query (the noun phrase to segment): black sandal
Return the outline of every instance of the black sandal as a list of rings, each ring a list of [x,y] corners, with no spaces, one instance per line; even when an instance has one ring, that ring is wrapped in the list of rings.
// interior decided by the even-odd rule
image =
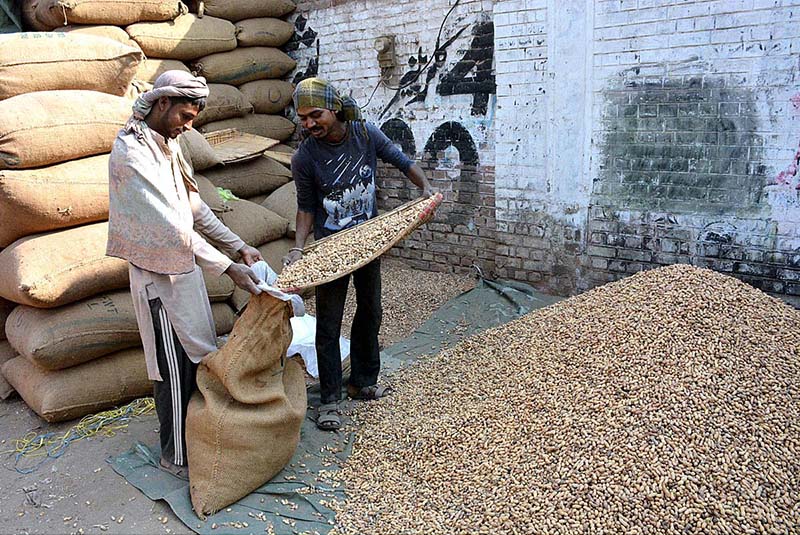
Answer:
[[[393,391],[391,387],[376,384],[360,388],[350,385],[347,388],[348,396],[355,400],[376,400],[387,396],[393,393]]]
[[[317,417],[316,424],[319,429],[326,431],[333,431],[338,430],[341,426],[341,421],[339,408],[337,402],[320,405],[317,410]]]

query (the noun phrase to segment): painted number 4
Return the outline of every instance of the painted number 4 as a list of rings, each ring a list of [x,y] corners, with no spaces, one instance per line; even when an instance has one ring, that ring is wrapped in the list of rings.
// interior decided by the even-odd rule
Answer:
[[[492,63],[494,48],[494,33],[493,22],[489,21],[476,24],[473,28],[473,38],[469,48],[461,59],[454,65],[452,69],[441,77],[437,87],[437,92],[444,96],[462,94],[469,94],[473,96],[471,113],[475,116],[486,115],[488,108],[489,95],[496,93],[496,86],[495,77],[492,72]],[[471,72],[475,72],[472,76],[468,76]]]

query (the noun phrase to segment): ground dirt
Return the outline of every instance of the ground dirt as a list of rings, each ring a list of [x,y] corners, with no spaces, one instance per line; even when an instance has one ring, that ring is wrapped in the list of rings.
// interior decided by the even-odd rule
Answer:
[[[112,470],[106,459],[125,452],[138,441],[150,444],[158,441],[156,417],[154,413],[134,419],[129,425],[112,436],[88,438],[72,443],[60,457],[46,461],[30,474],[21,474],[14,470],[15,456],[7,451],[14,449],[14,440],[30,432],[62,434],[78,421],[47,425],[17,396],[0,403],[0,451],[6,451],[0,455],[4,470],[0,470],[0,534],[146,534],[188,534],[192,532],[180,522],[164,501],[153,502]],[[382,260],[384,317],[380,338],[381,347],[386,347],[408,336],[445,302],[474,286],[474,280],[470,276],[425,272],[412,269],[396,260]],[[349,337],[350,325],[355,306],[351,285],[342,330]],[[313,297],[306,302],[309,313],[314,313]],[[35,461],[23,460],[20,467],[31,467]]]

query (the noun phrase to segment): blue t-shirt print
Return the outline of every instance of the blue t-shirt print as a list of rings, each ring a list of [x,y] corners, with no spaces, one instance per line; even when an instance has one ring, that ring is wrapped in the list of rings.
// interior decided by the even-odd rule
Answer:
[[[376,189],[374,171],[370,165],[364,162],[366,156],[362,154],[353,162],[354,156],[350,154],[344,153],[337,158],[328,159],[325,163],[326,170],[335,178],[331,185],[340,189],[333,189],[323,199],[323,206],[328,217],[323,225],[326,230],[335,232],[367,220],[375,210]]]

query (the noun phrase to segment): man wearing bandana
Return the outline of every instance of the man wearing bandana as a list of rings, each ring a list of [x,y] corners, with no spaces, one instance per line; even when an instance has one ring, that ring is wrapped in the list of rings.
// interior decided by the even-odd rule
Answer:
[[[300,258],[307,237],[313,228],[315,238],[319,239],[377,216],[375,172],[378,158],[396,167],[421,189],[425,197],[434,193],[422,170],[399,150],[377,127],[362,120],[359,107],[351,97],[341,97],[332,85],[318,78],[309,78],[298,83],[293,96],[295,110],[307,137],[301,144],[292,159],[292,172],[297,191],[296,243],[283,262],[288,265]],[[380,264],[376,260],[352,273],[357,305],[351,332],[351,371],[347,392],[352,399],[377,399],[388,394],[391,389],[377,384],[380,365],[378,334],[382,318]],[[335,430],[341,426],[338,404],[341,398],[342,374],[339,340],[345,302],[350,276],[316,287],[317,332],[315,341],[321,386],[321,404],[318,409],[317,426],[324,430]]]
[[[128,260],[131,292],[144,349],[148,376],[154,381],[154,395],[160,427],[161,468],[179,477],[188,479],[184,426],[188,402],[196,387],[195,374],[197,364],[208,354],[217,349],[214,325],[201,268],[217,276],[227,274],[239,287],[258,294],[258,278],[248,266],[261,259],[258,250],[247,245],[214,216],[210,209],[200,198],[191,167],[183,156],[176,138],[191,127],[192,121],[204,107],[209,91],[204,79],[182,71],[167,71],[158,77],[152,90],[141,95],[134,104],[132,116],[116,138],[109,162],[109,232],[106,254]],[[233,262],[208,242],[214,243],[232,256],[239,255],[246,265]]]

